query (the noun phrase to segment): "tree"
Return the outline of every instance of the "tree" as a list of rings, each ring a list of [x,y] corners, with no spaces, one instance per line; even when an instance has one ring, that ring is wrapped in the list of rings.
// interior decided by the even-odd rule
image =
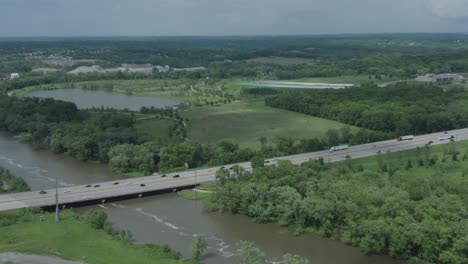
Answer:
[[[412,168],[413,167],[412,163],[410,159],[409,158],[405,167],[405,170],[408,170]]]
[[[326,132],[328,144],[331,146],[335,146],[339,144],[339,140],[340,140],[339,136],[339,132],[338,131],[334,129],[331,129]]]
[[[254,169],[258,168],[263,167],[265,166],[264,162],[265,162],[263,157],[259,155],[255,155],[251,160],[251,165],[253,169]]]
[[[123,144],[112,147],[109,152],[109,166],[113,172],[122,174],[129,172],[141,172],[145,174],[149,174],[153,172],[155,168],[156,161],[154,160],[159,157],[157,154],[152,152],[155,149],[150,149],[151,145],[143,145]]]
[[[308,260],[297,255],[292,255],[288,253],[283,256],[283,264],[308,264],[310,263],[309,260]]]
[[[240,244],[241,244],[240,251],[241,260],[240,263],[243,264],[264,264],[266,260],[264,252],[262,252],[259,248],[255,247],[254,243],[253,242],[245,241],[241,241]]]
[[[341,141],[345,143],[348,142],[350,142],[353,136],[351,132],[351,128],[349,126],[345,126],[340,129],[341,135]]]
[[[208,245],[208,244],[205,238],[201,235],[197,235],[196,238],[194,245],[193,243],[192,254],[192,259],[195,260],[199,260],[200,258],[200,257],[206,249]]]

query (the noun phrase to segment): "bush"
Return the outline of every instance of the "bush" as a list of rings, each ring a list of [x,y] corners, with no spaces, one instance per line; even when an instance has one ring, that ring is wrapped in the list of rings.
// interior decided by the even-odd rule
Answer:
[[[104,227],[108,228],[108,226],[106,226],[106,224],[108,217],[106,213],[100,210],[92,209],[86,214],[85,219],[85,220],[92,228],[97,229],[104,229]]]

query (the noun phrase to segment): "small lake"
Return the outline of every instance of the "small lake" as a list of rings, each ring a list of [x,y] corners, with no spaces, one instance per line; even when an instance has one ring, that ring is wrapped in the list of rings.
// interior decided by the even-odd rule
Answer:
[[[144,106],[149,107],[162,108],[170,106],[174,106],[180,103],[180,101],[170,99],[146,96],[139,96],[114,93],[109,91],[99,90],[73,89],[56,89],[54,90],[34,91],[27,94],[26,96],[42,98],[51,98],[75,103],[79,109],[84,109],[96,107],[96,108],[105,107],[103,108],[127,109],[137,111]]]

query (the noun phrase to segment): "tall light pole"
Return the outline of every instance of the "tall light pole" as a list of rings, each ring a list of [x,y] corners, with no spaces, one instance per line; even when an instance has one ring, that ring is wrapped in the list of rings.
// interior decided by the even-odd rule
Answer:
[[[56,185],[55,183],[55,200],[56,206],[55,221],[58,222],[60,221],[59,202],[58,204],[58,180],[56,175],[55,181]]]

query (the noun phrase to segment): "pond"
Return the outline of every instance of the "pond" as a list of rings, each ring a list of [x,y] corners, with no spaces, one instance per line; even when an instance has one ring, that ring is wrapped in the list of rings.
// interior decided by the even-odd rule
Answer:
[[[84,109],[96,107],[97,108],[103,107],[105,108],[126,109],[136,111],[140,110],[140,108],[144,106],[148,107],[163,108],[176,105],[180,103],[180,101],[164,98],[149,96],[140,96],[121,94],[103,90],[70,89],[56,89],[52,90],[34,91],[27,94],[26,96],[42,98],[52,98],[75,103],[79,109]]]

